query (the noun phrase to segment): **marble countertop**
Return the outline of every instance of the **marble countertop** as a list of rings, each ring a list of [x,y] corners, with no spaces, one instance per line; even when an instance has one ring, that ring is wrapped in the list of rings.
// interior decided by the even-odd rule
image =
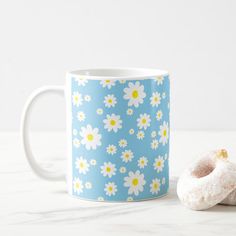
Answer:
[[[218,205],[206,211],[194,211],[187,209],[180,204],[176,194],[176,186],[177,178],[183,169],[199,155],[209,150],[223,147],[229,151],[230,158],[236,162],[236,132],[223,132],[177,131],[171,133],[170,175],[171,177],[169,195],[156,200],[130,203],[112,203],[83,201],[70,197],[66,192],[66,184],[62,182],[50,182],[40,179],[32,173],[21,148],[19,134],[15,133],[0,133],[0,235],[40,235],[44,234],[63,235],[70,233],[78,233],[75,235],[119,235],[123,234],[128,235],[201,235],[236,235],[236,207]],[[34,152],[41,164],[50,169],[61,168],[65,165],[66,147],[66,137],[64,133],[55,132],[53,133],[32,133],[32,143]]]

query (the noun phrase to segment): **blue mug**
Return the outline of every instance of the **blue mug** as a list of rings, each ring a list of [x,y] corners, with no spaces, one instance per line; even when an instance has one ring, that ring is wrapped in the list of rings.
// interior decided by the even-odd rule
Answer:
[[[68,191],[72,196],[87,200],[104,201],[136,201],[152,199],[166,195],[169,184],[169,169],[168,165],[169,151],[169,89],[170,85],[168,72],[152,69],[89,69],[79,70],[67,73],[66,80],[66,86],[49,86],[36,90],[29,99],[23,111],[21,133],[25,153],[31,167],[38,176],[50,180],[60,180],[66,177],[61,173],[50,172],[38,165],[32,153],[29,141],[28,120],[33,103],[40,96],[47,93],[63,94],[67,101],[68,166],[67,177]]]

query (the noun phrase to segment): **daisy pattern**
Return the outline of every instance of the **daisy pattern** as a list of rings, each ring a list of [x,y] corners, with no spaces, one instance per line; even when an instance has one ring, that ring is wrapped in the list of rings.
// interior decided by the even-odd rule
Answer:
[[[129,188],[128,191],[128,193],[129,195],[134,194],[136,196],[140,195],[139,194],[139,192],[143,192],[143,187],[146,183],[145,179],[144,178],[144,174],[140,174],[140,172],[138,169],[135,173],[131,171],[129,173],[124,179],[124,186]]]
[[[73,189],[75,193],[79,194],[83,192],[83,190],[84,186],[83,188],[83,183],[79,178],[75,178],[73,181]]]
[[[126,114],[130,116],[133,115],[133,110],[129,108],[128,110],[127,108]]]
[[[143,156],[144,157],[140,157],[138,161],[138,167],[142,169],[146,166],[147,166],[148,160],[147,158]]]
[[[120,83],[123,84],[127,81],[125,80],[119,80]]]
[[[115,80],[101,80],[100,83],[102,86],[103,87],[105,88],[106,87],[109,89],[111,89],[112,86],[115,86]]]
[[[165,177],[163,177],[162,180],[162,185],[165,185],[166,181]]]
[[[166,93],[164,91],[162,94],[162,99],[165,99],[166,97]]]
[[[91,100],[91,96],[89,95],[85,95],[84,98],[85,101],[90,102]]]
[[[134,129],[130,129],[129,132],[130,135],[133,135],[134,133]]]
[[[85,185],[86,190],[87,189],[91,189],[92,187],[92,183],[90,182],[86,182]]]
[[[73,105],[79,107],[81,105],[82,105],[83,100],[82,96],[83,95],[78,92],[73,92],[72,99],[72,101]]]
[[[125,150],[124,152],[123,150],[121,157],[123,162],[127,163],[132,161],[132,160],[134,156],[132,151],[130,150]]]
[[[151,118],[150,120],[150,115],[149,115],[145,113],[144,114],[140,114],[139,118],[137,120],[137,125],[139,128],[140,129],[145,129],[145,130],[150,126]]]
[[[159,156],[156,158],[155,157],[154,165],[153,163],[154,168],[157,172],[161,172],[163,170],[164,166],[164,162],[163,157]]]
[[[161,145],[166,145],[168,141],[169,135],[169,130],[168,123],[164,121],[162,125],[160,125],[160,129],[159,133],[160,137],[159,142],[163,144]]]
[[[77,113],[77,118],[80,122],[85,120],[86,117],[84,112],[80,111],[78,112]]]
[[[122,138],[119,142],[119,146],[123,148],[127,146],[127,140],[123,139]]]
[[[157,136],[157,132],[156,131],[152,131],[151,133],[151,137],[154,138]]]
[[[158,107],[158,106],[161,102],[161,97],[160,93],[156,92],[154,92],[150,98],[150,104],[154,107]]]
[[[104,177],[108,176],[110,178],[114,175],[116,174],[116,169],[115,164],[113,164],[110,162],[104,162],[103,166],[101,166],[101,173]]]
[[[89,170],[89,164],[86,159],[85,159],[81,156],[78,158],[76,158],[76,170],[77,168],[80,174],[86,174]]]
[[[122,127],[122,120],[121,120],[119,115],[112,114],[110,115],[106,115],[106,119],[103,120],[104,126],[104,128],[108,130],[108,132],[112,131],[117,132],[119,128],[120,130]]]
[[[155,150],[158,148],[159,144],[158,140],[156,139],[154,139],[151,143],[151,148]]]
[[[110,182],[106,184],[105,183],[105,187],[104,190],[106,195],[110,196],[114,195],[113,196],[116,194],[117,190],[117,186],[114,182]]]
[[[88,80],[81,76],[79,76],[75,78],[75,80],[78,84],[78,86],[85,86],[88,81]]]
[[[124,94],[125,92],[124,99],[129,100],[128,102],[128,106],[133,106],[137,108],[139,105],[143,103],[145,96],[146,98],[146,93],[144,91],[144,86],[139,83],[141,82],[138,81],[134,83],[130,82],[128,83],[128,87],[124,88]]]
[[[145,133],[143,131],[139,131],[137,134],[137,139],[141,140],[145,137]]]
[[[122,166],[123,167],[120,167],[119,171],[121,172],[119,173],[123,173],[121,174],[126,173],[126,168]]]
[[[73,141],[73,146],[77,148],[81,147],[80,146],[80,140],[78,138],[74,138]]]
[[[106,150],[108,154],[114,155],[117,151],[117,149],[115,145],[108,145],[108,147],[106,147]]]
[[[158,85],[159,85],[163,84],[164,78],[163,76],[157,76],[155,79]]]
[[[133,201],[133,198],[132,197],[128,197],[127,200],[128,201]]]
[[[116,97],[112,94],[110,95],[105,96],[104,101],[105,107],[111,108],[109,107],[115,107],[115,106],[117,102]]]
[[[90,161],[90,165],[95,166],[97,163],[95,159],[91,159]]]
[[[160,186],[161,184],[159,179],[155,178],[156,179],[153,179],[151,184],[150,185],[150,192],[153,194],[158,194],[158,193],[160,190]]]
[[[102,115],[103,113],[103,109],[99,108],[96,110],[96,112],[98,115]]]
[[[93,129],[91,125],[87,125],[86,127],[81,127],[80,135],[82,138],[82,139],[81,143],[86,146],[84,147],[88,150],[92,149],[94,150],[98,147],[96,146],[101,146],[101,134],[99,134],[99,130],[100,129],[96,128]]]
[[[158,110],[156,114],[156,118],[158,121],[162,119],[163,115],[162,111],[160,110]]]

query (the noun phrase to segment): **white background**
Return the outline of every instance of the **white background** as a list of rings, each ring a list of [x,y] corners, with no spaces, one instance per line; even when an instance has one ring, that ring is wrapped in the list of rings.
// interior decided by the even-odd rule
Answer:
[[[56,84],[63,84],[66,71],[78,68],[116,66],[161,68],[168,70],[171,75],[171,125],[173,129],[230,130],[236,129],[236,2],[227,0],[217,1],[192,1],[116,0],[74,0],[6,1],[0,0],[0,130],[19,130],[20,116],[23,105],[31,91],[43,85]],[[33,116],[32,127],[37,130],[60,130],[65,128],[65,111],[63,99],[56,97],[50,97],[39,102]]]

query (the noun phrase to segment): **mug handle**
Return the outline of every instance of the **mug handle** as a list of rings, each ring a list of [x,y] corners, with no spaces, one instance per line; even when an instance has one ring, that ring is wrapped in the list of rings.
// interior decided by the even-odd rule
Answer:
[[[29,134],[29,123],[30,117],[32,110],[32,108],[37,100],[41,97],[48,94],[56,94],[64,97],[65,93],[65,89],[64,86],[46,86],[35,90],[30,96],[26,103],[24,108],[23,110],[21,124],[21,139],[26,157],[31,167],[35,174],[44,179],[53,181],[64,180],[65,180],[65,174],[58,171],[53,172],[45,169],[40,166],[37,162],[31,148]]]

